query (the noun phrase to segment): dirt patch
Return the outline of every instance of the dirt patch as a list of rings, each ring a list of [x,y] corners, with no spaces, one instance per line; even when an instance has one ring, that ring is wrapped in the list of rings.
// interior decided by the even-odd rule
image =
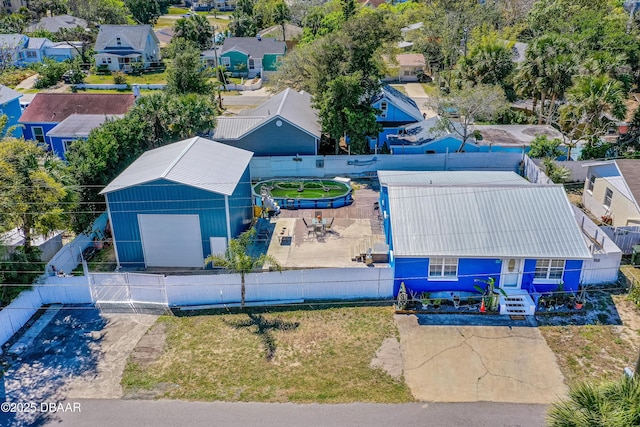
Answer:
[[[149,365],[157,360],[164,353],[165,349],[166,341],[165,329],[166,327],[164,323],[156,323],[140,340],[132,352],[130,358],[131,362],[143,366]]]
[[[394,379],[399,380],[402,378],[403,369],[402,358],[402,354],[399,341],[395,338],[386,338],[383,342],[381,346],[377,351],[375,356],[372,360],[370,366],[375,369],[382,369]]]
[[[548,344],[556,355],[558,363],[568,385],[572,385],[580,381],[593,379],[594,380],[619,378],[625,367],[633,367],[638,356],[637,349],[640,344],[640,310],[623,295],[615,295],[611,297],[614,303],[612,307],[616,312],[622,324],[602,324],[597,321],[589,325],[544,326],[540,329]]]

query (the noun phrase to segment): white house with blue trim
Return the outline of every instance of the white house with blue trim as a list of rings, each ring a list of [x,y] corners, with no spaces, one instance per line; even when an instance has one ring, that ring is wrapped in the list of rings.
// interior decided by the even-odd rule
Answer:
[[[554,291],[561,283],[566,291],[577,291],[584,261],[592,258],[586,239],[579,227],[563,187],[559,185],[534,185],[512,172],[420,172],[378,171],[381,186],[380,207],[384,220],[385,235],[390,248],[390,260],[395,272],[395,293],[403,281],[408,289],[417,292],[473,292],[478,280],[495,279],[496,285],[509,294],[525,295],[531,307],[534,303],[527,294]]]
[[[145,152],[101,191],[105,198],[112,229],[117,262],[118,266],[126,269],[138,269],[154,267],[177,267],[204,268],[204,258],[211,254],[224,253],[229,240],[236,237],[250,226],[253,216],[252,194],[249,167],[253,153],[200,137],[195,137]]]

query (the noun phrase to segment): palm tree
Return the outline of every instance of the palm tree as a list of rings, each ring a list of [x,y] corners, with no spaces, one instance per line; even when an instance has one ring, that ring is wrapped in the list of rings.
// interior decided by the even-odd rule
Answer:
[[[291,13],[289,8],[284,1],[278,1],[273,8],[273,21],[277,24],[281,26],[283,35],[283,41],[286,41],[286,36],[285,31],[286,23],[291,20]]]
[[[225,252],[223,255],[212,254],[205,259],[205,266],[211,263],[212,265],[224,268],[230,272],[240,274],[241,276],[241,307],[244,308],[245,304],[245,275],[261,267],[266,263],[282,272],[282,267],[273,256],[265,254],[256,257],[249,254],[248,250],[256,231],[252,229],[243,233],[237,239],[231,239]]]
[[[597,384],[586,382],[571,387],[568,399],[553,404],[549,410],[547,424],[551,427],[582,427],[599,426],[618,427],[635,426],[640,425],[640,378],[630,378],[625,376],[621,380]]]

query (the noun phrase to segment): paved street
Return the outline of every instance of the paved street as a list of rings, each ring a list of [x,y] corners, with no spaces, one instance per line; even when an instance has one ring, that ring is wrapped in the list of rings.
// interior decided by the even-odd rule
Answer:
[[[421,403],[394,405],[371,404],[311,405],[246,403],[162,401],[92,400],[69,401],[71,410],[75,402],[81,411],[50,413],[39,425],[54,427],[105,427],[109,426],[130,427],[154,426],[158,427],[182,425],[191,427],[206,426],[258,426],[262,427],[305,426],[321,427],[326,426],[375,426],[386,427],[394,425],[409,427],[420,426],[457,427],[461,426],[480,427],[539,427],[544,425],[546,406],[489,403],[443,404],[425,404]],[[16,426],[5,414],[0,413],[0,426]]]

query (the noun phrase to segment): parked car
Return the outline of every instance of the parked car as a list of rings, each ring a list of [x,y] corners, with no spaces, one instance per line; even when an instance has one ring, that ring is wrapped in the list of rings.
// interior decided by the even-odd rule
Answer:
[[[86,76],[88,75],[88,72],[84,71],[69,70],[63,74],[62,79],[64,83],[69,84],[73,83],[77,83],[81,80]],[[83,74],[82,79],[75,79],[75,74]]]
[[[196,14],[191,12],[187,12],[187,13],[181,15],[182,18],[189,18],[196,15]]]

